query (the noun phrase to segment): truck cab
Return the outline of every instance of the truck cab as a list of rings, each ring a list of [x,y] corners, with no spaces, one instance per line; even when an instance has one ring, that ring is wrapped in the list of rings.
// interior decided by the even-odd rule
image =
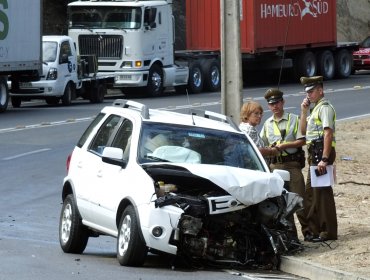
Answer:
[[[69,35],[77,45],[77,52],[82,55],[98,55],[98,72],[115,73],[115,87],[127,90],[140,88],[149,95],[153,96],[160,95],[165,87],[171,86],[186,85],[188,78],[188,70],[186,66],[179,66],[174,64],[174,38],[172,8],[172,0],[159,0],[155,1],[77,1],[68,4],[68,13]]]
[[[12,85],[11,94],[10,94],[13,107],[20,107],[22,100],[28,100],[38,98],[45,99],[48,104],[54,105],[58,103],[62,100],[63,105],[69,105],[72,99],[75,95],[76,86],[78,83],[78,69],[76,48],[71,38],[67,36],[43,36],[42,40],[43,52],[43,72],[39,81],[25,82],[19,82],[17,86]]]

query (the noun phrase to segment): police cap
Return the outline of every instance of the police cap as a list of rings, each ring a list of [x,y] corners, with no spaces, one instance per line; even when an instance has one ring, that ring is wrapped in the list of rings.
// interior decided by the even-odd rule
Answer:
[[[268,103],[268,104],[272,104],[277,102],[283,99],[283,92],[276,88],[271,88],[266,91],[265,96],[264,96]]]
[[[323,82],[323,76],[314,76],[312,77],[301,77],[300,80],[301,83],[304,87],[304,89],[306,92],[312,90],[316,85],[321,84],[322,86]]]

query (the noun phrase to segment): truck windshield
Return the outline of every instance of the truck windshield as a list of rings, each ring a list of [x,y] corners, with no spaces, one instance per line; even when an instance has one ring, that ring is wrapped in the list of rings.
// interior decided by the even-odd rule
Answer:
[[[93,28],[110,29],[114,28],[121,29],[140,29],[142,22],[142,12],[141,8],[127,7],[106,7],[96,6],[86,7],[72,6],[68,8],[69,28]]]
[[[46,62],[53,62],[56,60],[57,54],[57,42],[45,41],[43,43],[43,61]]]

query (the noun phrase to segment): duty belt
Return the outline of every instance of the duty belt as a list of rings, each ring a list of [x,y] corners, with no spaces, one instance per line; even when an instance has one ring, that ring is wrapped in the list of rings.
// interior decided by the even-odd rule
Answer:
[[[275,164],[277,163],[294,162],[300,162],[301,158],[301,157],[300,153],[294,153],[296,154],[291,154],[284,156],[278,156],[274,157],[271,159],[271,163]]]

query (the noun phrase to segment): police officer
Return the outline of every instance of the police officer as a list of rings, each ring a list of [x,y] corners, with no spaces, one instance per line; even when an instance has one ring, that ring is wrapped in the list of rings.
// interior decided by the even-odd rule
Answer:
[[[284,105],[285,101],[283,97],[283,92],[276,88],[272,88],[267,90],[264,96],[273,115],[266,120],[260,133],[260,135],[266,145],[276,148],[279,152],[277,156],[271,158],[269,165],[271,170],[278,169],[289,171],[290,175],[289,191],[299,194],[304,200],[305,194],[305,186],[304,177],[302,173],[302,168],[304,167],[305,159],[304,152],[301,146],[305,145],[305,138],[301,133],[299,116],[284,111]],[[303,235],[308,231],[308,223],[307,225],[305,210],[303,209],[296,212],[299,222],[300,222]],[[294,224],[294,219],[292,219],[293,227],[297,237],[297,230]]]
[[[301,122],[302,134],[306,135],[306,139],[308,152],[308,164],[317,166],[318,175],[326,173],[326,167],[333,164],[336,156],[335,147],[335,127],[336,113],[334,107],[324,96],[323,81],[323,76],[316,76],[314,77],[301,77],[300,81],[304,87],[306,95],[301,105]],[[328,240],[337,240],[337,221],[335,204],[332,186],[311,187],[311,173],[309,170],[306,183],[306,195],[305,206],[308,210],[307,215],[310,231],[305,237],[308,241],[318,242]]]

